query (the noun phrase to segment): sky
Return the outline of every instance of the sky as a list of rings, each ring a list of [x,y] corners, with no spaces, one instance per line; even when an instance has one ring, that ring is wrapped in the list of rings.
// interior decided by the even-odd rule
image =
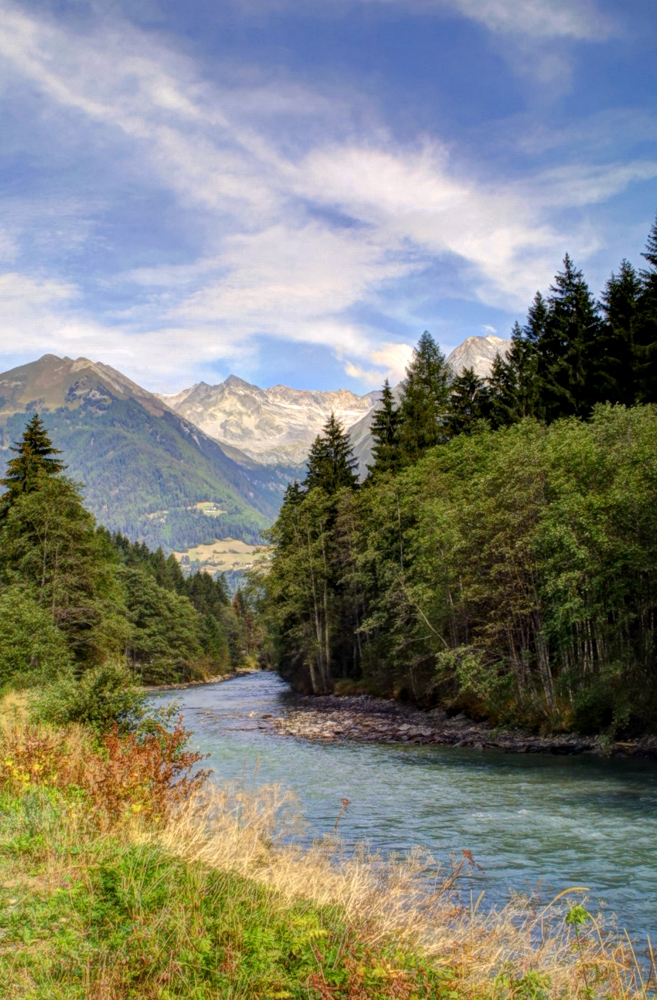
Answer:
[[[446,352],[471,335],[509,336],[514,320],[522,321],[537,289],[546,291],[568,251],[597,295],[623,257],[637,265],[657,209],[657,8],[652,0],[333,0],[0,0],[0,370],[33,361],[44,353],[86,357],[112,365],[152,391],[175,392],[200,380],[216,384],[232,373],[262,386],[371,391],[386,377],[398,381],[418,336],[427,328]]]

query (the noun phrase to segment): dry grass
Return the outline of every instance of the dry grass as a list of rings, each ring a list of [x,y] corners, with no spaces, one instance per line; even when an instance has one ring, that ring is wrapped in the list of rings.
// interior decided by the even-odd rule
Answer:
[[[0,732],[7,732],[26,723],[28,714],[28,695],[23,692],[10,691],[3,696],[0,701]]]
[[[187,800],[156,838],[169,852],[212,868],[232,871],[273,888],[290,900],[304,898],[321,905],[339,904],[362,937],[373,944],[392,939],[431,957],[433,962],[455,971],[460,989],[467,996],[543,1000],[550,998],[632,998],[652,995],[629,940],[582,909],[586,889],[569,888],[547,905],[534,898],[515,898],[502,909],[486,909],[482,899],[464,906],[458,890],[460,877],[475,863],[468,851],[446,871],[427,853],[417,850],[402,858],[384,858],[364,847],[348,855],[332,836],[304,848],[293,842],[301,827],[294,797],[272,785],[251,794],[238,788],[208,788]]]
[[[186,732],[179,726],[171,735],[162,730],[138,738],[110,733],[100,743],[79,727],[62,730],[16,726],[0,739],[0,789],[19,794],[32,787],[77,789],[89,804],[85,821],[106,832],[120,828],[125,842],[161,851],[188,864],[189,870],[226,872],[272,891],[290,907],[303,900],[318,907],[339,908],[348,927],[365,949],[386,949],[391,943],[423,956],[434,969],[446,969],[458,992],[449,996],[497,1000],[593,1000],[607,998],[630,1000],[652,996],[654,961],[645,981],[630,942],[584,911],[585,890],[569,889],[547,905],[536,898],[514,898],[503,909],[488,909],[482,899],[464,905],[459,892],[459,880],[475,864],[469,852],[444,869],[427,852],[414,851],[403,858],[385,858],[364,847],[348,854],[335,835],[302,847],[303,824],[294,797],[275,786],[265,786],[252,793],[236,786],[221,787],[204,784],[204,773],[197,770],[200,757],[185,750]]]

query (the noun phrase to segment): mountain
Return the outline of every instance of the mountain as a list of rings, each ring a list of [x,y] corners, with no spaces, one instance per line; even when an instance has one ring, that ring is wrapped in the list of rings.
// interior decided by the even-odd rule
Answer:
[[[211,386],[202,382],[176,395],[158,395],[158,399],[217,440],[228,453],[234,448],[256,462],[268,465],[300,466],[306,459],[311,445],[332,411],[347,429],[369,413],[379,397],[378,391],[359,396],[348,390],[326,391],[298,390],[281,385],[264,390],[232,375],[219,385]]]
[[[39,411],[55,445],[63,451],[69,475],[85,484],[86,503],[102,524],[153,546],[162,545],[167,549],[181,549],[231,536],[254,542],[276,515],[292,470],[266,468],[235,452],[240,461],[226,454],[218,443],[156,397],[111,367],[82,358],[76,360],[49,355],[0,375],[0,445],[6,460],[11,443],[20,438],[31,413]]]
[[[455,372],[459,372],[466,368],[472,368],[481,378],[486,378],[490,372],[495,358],[499,353],[503,358],[510,348],[512,342],[489,334],[485,336],[473,336],[468,338],[458,346],[448,355],[447,360]]]

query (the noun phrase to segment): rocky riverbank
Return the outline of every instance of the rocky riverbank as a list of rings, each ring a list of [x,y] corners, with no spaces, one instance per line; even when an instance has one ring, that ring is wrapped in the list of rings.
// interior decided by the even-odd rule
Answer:
[[[450,718],[441,708],[426,712],[404,706],[392,701],[369,697],[316,696],[295,698],[283,717],[262,717],[260,728],[270,728],[283,735],[318,741],[345,741],[394,743],[467,747],[482,751],[491,750],[514,753],[586,754],[605,756],[633,756],[657,760],[657,737],[645,737],[634,742],[616,742],[575,734],[538,735],[527,731],[495,728],[485,722],[475,722],[461,714]]]

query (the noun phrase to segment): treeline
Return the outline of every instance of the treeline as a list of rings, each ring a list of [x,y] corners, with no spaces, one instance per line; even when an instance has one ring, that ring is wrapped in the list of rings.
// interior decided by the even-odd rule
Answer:
[[[127,664],[135,680],[148,684],[184,681],[220,674],[245,661],[253,644],[252,613],[240,594],[232,600],[224,581],[202,572],[185,578],[176,559],[100,527],[84,507],[78,486],[64,475],[66,469],[37,414],[30,421],[8,465],[0,505],[0,685],[46,683],[68,672],[78,676],[109,661]]]
[[[271,536],[274,547],[269,574],[260,580],[273,662],[295,686],[316,692],[359,688],[503,722],[542,727],[633,733],[653,728],[657,722],[656,612],[657,597],[657,224],[650,236],[641,273],[624,261],[597,304],[569,257],[546,298],[537,294],[524,327],[515,327],[508,355],[497,359],[487,381],[468,371],[454,375],[428,332],[420,339],[402,384],[399,405],[387,384],[373,422],[374,460],[361,486],[348,437],[332,417],[312,448],[306,482],[291,486]]]

